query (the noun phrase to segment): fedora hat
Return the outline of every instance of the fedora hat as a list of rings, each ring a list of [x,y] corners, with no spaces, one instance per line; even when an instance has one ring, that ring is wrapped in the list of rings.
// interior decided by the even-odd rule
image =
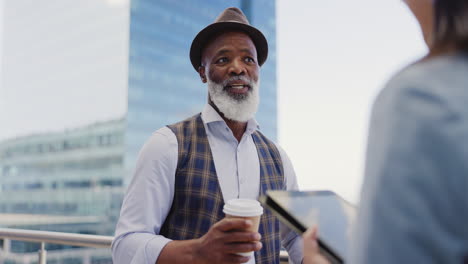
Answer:
[[[206,27],[197,34],[192,43],[190,50],[190,60],[195,70],[198,71],[199,66],[201,66],[201,58],[203,49],[210,39],[220,33],[232,31],[241,31],[247,34],[252,39],[257,51],[257,59],[260,66],[266,61],[268,53],[268,44],[266,38],[259,30],[254,27],[250,26],[249,22],[246,17],[240,9],[233,7],[231,7],[224,10],[213,23]]]

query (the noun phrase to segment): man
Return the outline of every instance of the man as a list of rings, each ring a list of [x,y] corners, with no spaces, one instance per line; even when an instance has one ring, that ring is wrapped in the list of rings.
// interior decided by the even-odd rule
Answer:
[[[302,258],[300,238],[293,232],[282,226],[268,210],[261,216],[259,232],[246,232],[252,221],[225,219],[222,210],[225,201],[235,198],[256,199],[268,189],[297,189],[297,183],[291,163],[285,153],[258,131],[254,117],[259,101],[259,67],[266,61],[268,50],[267,41],[261,32],[250,25],[242,12],[236,8],[227,8],[215,21],[200,32],[193,41],[190,52],[190,58],[193,66],[198,72],[203,83],[207,83],[209,95],[208,102],[202,113],[181,122],[160,129],[153,134],[140,153],[134,176],[125,197],[116,231],[116,237],[112,246],[114,264],[143,263],[251,263],[264,264],[279,263],[280,242],[286,247],[294,263],[300,263]],[[244,257],[234,253],[256,251],[254,257]]]

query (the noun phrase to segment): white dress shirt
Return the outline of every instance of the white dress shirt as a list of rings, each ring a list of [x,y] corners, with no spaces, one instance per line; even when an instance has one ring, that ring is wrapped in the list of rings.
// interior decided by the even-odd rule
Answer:
[[[140,152],[133,177],[128,187],[123,203],[112,247],[113,263],[118,264],[154,264],[165,245],[172,240],[158,234],[171,208],[174,196],[175,176],[178,157],[178,143],[175,135],[167,126],[156,131],[145,144]],[[251,135],[259,127],[254,119],[248,121],[247,128],[239,143],[230,129],[222,118],[210,105],[206,105],[201,115],[205,128],[210,146],[219,183],[224,201],[235,198],[243,198],[258,199],[260,187],[260,166],[257,150]],[[302,243],[300,237],[281,224],[281,234],[282,244],[288,251],[292,263],[302,263]],[[285,184],[288,190],[298,189],[296,177],[291,163],[284,150],[277,146],[283,162]],[[248,263],[252,264],[256,262],[253,256]]]

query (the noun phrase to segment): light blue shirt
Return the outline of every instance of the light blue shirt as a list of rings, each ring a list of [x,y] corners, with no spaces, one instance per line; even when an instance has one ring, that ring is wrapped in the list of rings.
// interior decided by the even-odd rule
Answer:
[[[178,143],[175,135],[169,128],[165,127],[155,132],[142,148],[136,166],[135,172],[124,199],[112,246],[113,263],[118,264],[154,264],[165,245],[172,240],[159,235],[160,229],[170,210],[174,196],[175,174],[178,157]],[[210,105],[206,105],[201,115],[206,131],[212,153],[220,187],[225,201],[235,198],[243,198],[258,199],[260,187],[260,168],[257,150],[251,135],[259,127],[254,119],[248,120],[247,129],[239,143],[232,132],[221,117]],[[282,225],[281,230],[282,244],[287,250],[294,263],[300,263],[302,259],[302,241],[294,232]],[[277,146],[281,156],[283,164],[287,189],[292,190],[298,189],[296,177],[291,163],[284,150]],[[248,263],[255,263],[253,256]]]
[[[360,264],[375,263],[461,263],[468,261],[468,56],[452,55],[423,61],[411,66],[396,76],[380,94],[374,105],[370,128],[365,175],[360,211],[357,223],[358,227],[354,237],[355,249],[352,263]]]

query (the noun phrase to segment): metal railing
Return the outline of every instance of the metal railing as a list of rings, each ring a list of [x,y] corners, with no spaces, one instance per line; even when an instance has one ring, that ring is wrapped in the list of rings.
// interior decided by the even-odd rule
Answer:
[[[46,231],[26,230],[20,229],[0,228],[0,238],[4,239],[21,241],[34,242],[40,243],[40,249],[38,253],[39,264],[46,264],[47,254],[45,247],[45,243],[54,244],[99,248],[110,248],[113,237],[107,236],[90,235],[69,233]],[[4,241],[4,248],[6,243]]]
[[[112,236],[108,236],[92,235],[69,233],[46,231],[27,230],[21,229],[0,228],[0,239],[9,240],[33,242],[40,243],[41,247],[38,253],[39,264],[46,264],[47,252],[45,248],[45,243],[54,244],[99,248],[110,248],[113,238]],[[280,253],[280,259],[281,263],[288,263],[288,256],[287,252],[282,250]],[[6,243],[4,241],[4,248]]]

